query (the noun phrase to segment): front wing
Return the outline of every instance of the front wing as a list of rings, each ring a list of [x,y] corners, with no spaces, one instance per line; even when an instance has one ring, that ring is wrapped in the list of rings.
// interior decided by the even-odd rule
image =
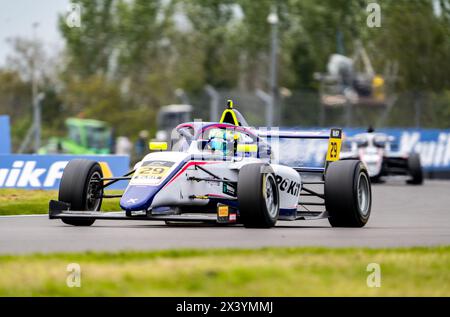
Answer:
[[[199,213],[163,214],[155,215],[148,212],[139,213],[128,217],[124,211],[110,212],[88,211],[71,211],[69,205],[63,202],[51,200],[49,204],[49,219],[80,218],[85,218],[99,220],[128,220],[182,222],[197,222],[221,224],[239,224],[239,214],[233,208],[227,209],[227,212],[220,210],[221,204],[216,213]],[[326,211],[314,212],[301,212],[299,211],[296,218],[291,220],[312,220],[328,218],[328,214]]]

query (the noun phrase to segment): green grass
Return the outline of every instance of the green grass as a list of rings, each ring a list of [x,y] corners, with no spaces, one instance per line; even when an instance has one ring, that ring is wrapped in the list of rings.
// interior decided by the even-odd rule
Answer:
[[[0,296],[450,296],[450,246],[429,248],[370,249],[288,248],[268,248],[256,250],[184,250],[108,253],[87,253],[11,256],[0,256]],[[9,189],[0,189],[0,215],[48,213],[48,200],[57,198],[57,191],[32,191]],[[81,265],[82,285],[79,289],[66,287],[67,264],[74,262]],[[368,273],[365,269],[369,263],[378,263],[381,267],[381,288],[369,288],[366,284]],[[118,210],[118,199],[109,199],[103,203],[102,210]]]
[[[183,250],[140,252],[63,254],[12,256],[0,256],[0,296],[450,296],[450,247],[434,247],[430,248],[369,249],[346,248],[342,249],[312,248],[269,248],[254,250]],[[66,268],[68,264],[75,262],[81,266],[81,288],[70,288],[66,286],[67,273]],[[381,288],[369,288],[366,284],[367,275],[366,266],[373,262],[381,265]]]
[[[58,191],[38,190],[6,189],[0,189],[0,215],[34,214],[43,214],[48,213],[48,206],[49,200],[58,198]],[[103,201],[102,206],[102,211],[109,211],[120,210],[119,205],[119,199],[108,199]],[[121,191],[108,191],[108,193],[118,193]]]

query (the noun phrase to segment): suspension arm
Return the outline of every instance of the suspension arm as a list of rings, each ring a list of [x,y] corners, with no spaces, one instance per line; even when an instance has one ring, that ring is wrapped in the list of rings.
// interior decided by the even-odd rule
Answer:
[[[311,195],[316,196],[320,198],[325,199],[325,198],[324,194],[321,194],[314,191],[305,187],[303,187],[302,190],[310,194]]]

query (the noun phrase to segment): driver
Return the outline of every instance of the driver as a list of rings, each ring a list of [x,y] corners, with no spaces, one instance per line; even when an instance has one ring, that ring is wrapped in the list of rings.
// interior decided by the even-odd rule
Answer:
[[[216,129],[210,132],[208,145],[210,150],[214,152],[220,152],[226,156],[230,156],[234,155],[236,142],[239,136],[232,131],[225,129]]]

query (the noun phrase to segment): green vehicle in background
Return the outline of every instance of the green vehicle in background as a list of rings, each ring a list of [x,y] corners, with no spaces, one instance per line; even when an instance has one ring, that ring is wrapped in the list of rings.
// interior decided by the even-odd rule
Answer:
[[[113,135],[112,130],[108,123],[102,121],[90,119],[68,118],[65,122],[67,129],[67,137],[63,138],[54,137],[50,139],[47,145],[39,150],[39,154],[56,154],[54,153],[65,154],[85,155],[94,154],[112,154]]]

